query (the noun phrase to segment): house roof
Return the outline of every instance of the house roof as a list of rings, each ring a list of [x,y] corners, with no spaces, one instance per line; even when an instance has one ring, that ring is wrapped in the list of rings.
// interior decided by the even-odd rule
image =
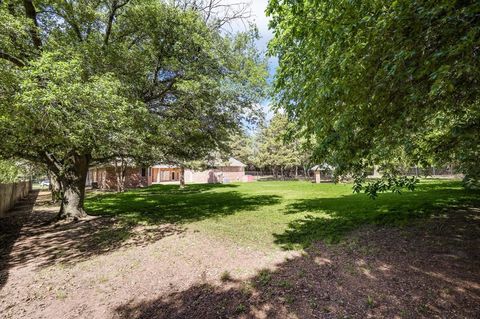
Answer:
[[[314,171],[329,170],[333,171],[334,169],[334,167],[328,164],[324,163],[323,164],[319,164],[314,166],[309,170]]]
[[[232,157],[230,157],[228,161],[229,165],[227,166],[235,166],[246,167],[246,165],[238,160]]]
[[[174,165],[161,164],[157,164],[157,165],[150,166],[153,168],[178,168],[178,166]]]
[[[223,162],[221,161],[215,162],[214,166],[220,167],[224,166],[231,167],[245,167],[247,166],[238,160],[232,157],[231,156],[228,160],[228,161]],[[156,164],[158,165],[153,165],[152,168],[178,168],[178,166],[176,165],[160,164]]]

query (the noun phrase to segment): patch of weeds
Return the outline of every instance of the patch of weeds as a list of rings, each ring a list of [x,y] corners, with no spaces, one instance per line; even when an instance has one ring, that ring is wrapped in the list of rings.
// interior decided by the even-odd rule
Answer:
[[[328,313],[332,312],[332,308],[331,310],[330,306],[325,306],[321,309],[325,312]]]
[[[367,305],[369,308],[373,308],[375,306],[375,302],[373,298],[373,296],[372,298],[369,294],[367,297],[367,302],[366,300]]]
[[[237,313],[244,313],[246,311],[247,307],[243,304],[240,304],[236,306],[235,311]]]
[[[314,298],[310,298],[308,302],[309,304],[312,309],[316,309],[318,306],[317,302]]]
[[[61,290],[57,290],[56,293],[56,298],[59,300],[65,300],[67,297],[67,295],[65,291]]]
[[[109,278],[107,276],[103,275],[99,277],[98,280],[99,283],[104,283],[108,282]]]
[[[299,278],[304,278],[306,275],[306,271],[302,269],[297,272],[299,273],[297,273]]]
[[[271,274],[269,270],[267,269],[263,269],[259,272],[258,277],[258,281],[260,285],[265,286],[269,284],[271,280]]]
[[[254,289],[252,285],[248,282],[242,282],[241,286],[240,287],[240,292],[245,296],[249,296],[253,293],[253,289]]]
[[[356,275],[357,272],[355,266],[353,264],[349,263],[344,266],[345,273],[346,272],[351,275]]]
[[[221,274],[220,279],[223,282],[233,281],[233,279],[231,275],[228,271],[225,271]]]
[[[418,306],[418,312],[422,313],[423,314],[427,314],[428,312],[428,306],[426,304],[422,304]]]
[[[142,263],[138,260],[133,260],[135,261],[132,261],[130,265],[130,269],[134,269],[139,267],[141,264]]]
[[[289,304],[293,304],[295,300],[296,299],[292,296],[288,295],[285,298],[285,303]]]
[[[292,287],[292,284],[287,280],[280,280],[278,284],[280,287],[288,289]]]
[[[379,252],[379,249],[376,247],[369,245],[359,245],[357,249],[358,252],[363,255],[373,255]]]
[[[359,239],[355,237],[353,237],[343,241],[342,246],[346,248],[345,249],[351,253],[351,252],[355,252],[360,244],[359,241]]]

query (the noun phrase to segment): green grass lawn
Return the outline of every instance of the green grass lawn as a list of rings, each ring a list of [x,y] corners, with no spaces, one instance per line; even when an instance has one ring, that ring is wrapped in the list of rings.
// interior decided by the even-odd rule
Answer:
[[[352,194],[352,184],[314,184],[307,182],[283,182],[279,181],[214,185],[199,184],[189,185],[183,190],[174,185],[158,185],[119,194],[113,193],[97,193],[88,195],[85,205],[88,213],[92,215],[115,216],[130,224],[154,224],[171,223],[183,225],[222,238],[227,238],[246,245],[268,248],[281,247],[287,249],[305,248],[314,240],[338,241],[345,233],[367,224],[403,225],[407,223],[434,215],[439,215],[465,205],[480,205],[480,193],[463,189],[459,181],[434,181],[422,181],[414,192],[406,191],[401,194],[381,194],[375,201],[362,194]]]

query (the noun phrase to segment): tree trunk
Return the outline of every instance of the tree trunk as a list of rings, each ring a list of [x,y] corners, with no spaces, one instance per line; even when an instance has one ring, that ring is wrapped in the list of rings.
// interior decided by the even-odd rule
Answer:
[[[61,185],[57,177],[51,172],[48,173],[48,174],[50,182],[49,188],[51,192],[52,199],[52,203],[56,203],[59,201],[61,194]]]
[[[59,177],[59,180],[61,184],[61,207],[58,215],[60,219],[73,220],[77,220],[86,217],[87,215],[84,209],[85,186],[89,162],[89,155],[72,155],[73,165],[67,170],[63,176]]]
[[[185,188],[185,169],[183,165],[181,165],[180,168],[180,174],[179,178],[180,184],[180,188]]]
[[[117,192],[124,192],[125,190],[125,183],[126,175],[127,163],[122,157],[119,165],[117,162],[117,160],[115,160],[115,170],[117,183],[116,184]]]

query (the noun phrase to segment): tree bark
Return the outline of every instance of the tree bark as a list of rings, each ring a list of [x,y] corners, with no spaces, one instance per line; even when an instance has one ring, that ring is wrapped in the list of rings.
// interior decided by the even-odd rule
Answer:
[[[74,221],[86,217],[87,215],[84,209],[85,186],[89,163],[89,155],[75,155],[72,156],[73,160],[73,165],[67,170],[63,176],[59,177],[59,180],[61,184],[61,206],[58,217],[61,219],[72,220]]]
[[[50,172],[48,174],[50,182],[50,188],[52,197],[52,201],[53,203],[57,203],[60,198],[61,194],[61,185],[56,175]]]
[[[125,190],[126,168],[127,170],[127,161],[122,157],[119,165],[116,159],[115,162],[115,170],[117,182],[117,192],[124,192]]]
[[[180,184],[180,188],[185,188],[185,169],[183,165],[181,165],[180,168],[180,174],[179,178]]]

